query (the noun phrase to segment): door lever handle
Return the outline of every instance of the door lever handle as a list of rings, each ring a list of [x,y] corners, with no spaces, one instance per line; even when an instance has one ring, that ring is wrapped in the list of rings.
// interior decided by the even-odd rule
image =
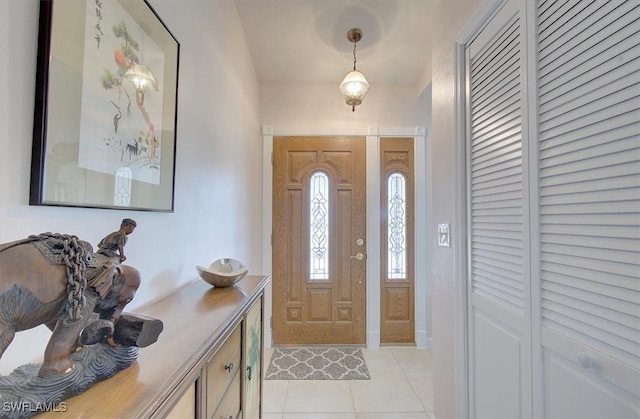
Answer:
[[[350,258],[355,259],[359,261],[361,261],[365,258],[364,257],[363,253],[358,253],[354,256],[350,256]]]

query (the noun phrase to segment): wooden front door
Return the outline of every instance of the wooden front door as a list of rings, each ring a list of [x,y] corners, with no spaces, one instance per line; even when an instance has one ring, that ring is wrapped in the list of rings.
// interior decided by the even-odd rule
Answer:
[[[365,138],[305,137],[275,137],[274,141],[273,164],[273,311],[272,331],[274,344],[362,344],[366,342],[366,304],[365,293],[366,239]]]

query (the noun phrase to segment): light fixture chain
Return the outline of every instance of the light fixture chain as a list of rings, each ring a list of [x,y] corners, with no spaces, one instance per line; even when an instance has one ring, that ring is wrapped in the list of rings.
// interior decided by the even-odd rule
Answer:
[[[353,55],[353,61],[354,65],[353,66],[353,70],[356,71],[356,48],[357,42],[354,42]]]

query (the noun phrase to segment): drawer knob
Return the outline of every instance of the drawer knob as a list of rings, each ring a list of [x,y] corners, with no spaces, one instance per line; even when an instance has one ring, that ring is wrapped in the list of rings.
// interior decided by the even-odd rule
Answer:
[[[586,369],[594,369],[596,365],[596,361],[592,356],[587,353],[583,352],[579,352],[577,358],[578,364],[582,367]]]
[[[232,372],[233,368],[233,363],[229,363],[224,366],[224,369],[230,373]]]

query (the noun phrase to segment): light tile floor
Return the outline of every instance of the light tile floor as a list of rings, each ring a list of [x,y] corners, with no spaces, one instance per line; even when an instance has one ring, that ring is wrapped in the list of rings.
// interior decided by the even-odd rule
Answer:
[[[407,347],[387,347],[376,349],[362,349],[372,380],[308,380],[296,381],[264,380],[263,397],[263,419],[433,419],[433,395],[432,350]],[[265,372],[268,367],[273,350],[265,349]]]

